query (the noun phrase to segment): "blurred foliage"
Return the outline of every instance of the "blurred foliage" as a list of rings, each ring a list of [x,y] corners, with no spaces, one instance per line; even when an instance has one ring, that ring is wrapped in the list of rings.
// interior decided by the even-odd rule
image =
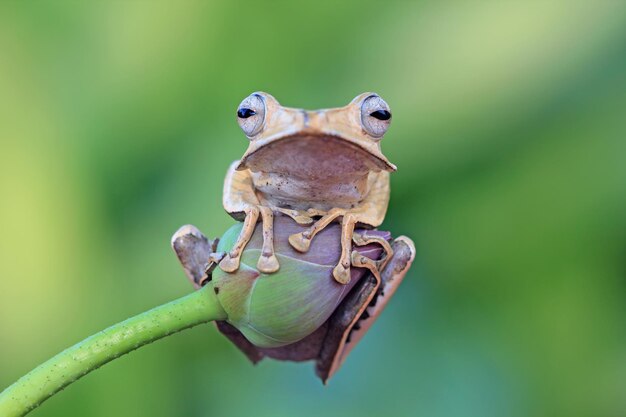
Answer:
[[[43,360],[88,335],[126,317],[192,291],[169,246],[169,237],[183,223],[193,223],[210,235],[219,235],[234,221],[221,210],[221,183],[228,164],[244,152],[247,142],[233,118],[237,103],[253,90],[269,91],[285,105],[309,108],[341,106],[363,91],[377,91],[390,103],[395,120],[383,143],[383,151],[400,168],[392,177],[392,200],[384,228],[413,237],[418,246],[418,261],[387,310],[327,388],[320,385],[310,366],[266,361],[255,368],[213,328],[203,325],[115,361],[46,403],[34,416],[413,416],[616,416],[626,414],[626,53],[626,3],[618,1],[578,2],[487,2],[444,4],[437,2],[275,2],[112,2],[3,2],[0,6],[0,331],[0,386],[5,386]]]

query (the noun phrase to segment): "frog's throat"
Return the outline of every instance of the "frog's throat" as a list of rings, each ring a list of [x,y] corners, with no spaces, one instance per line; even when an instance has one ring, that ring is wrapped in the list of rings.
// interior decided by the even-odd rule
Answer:
[[[266,158],[276,162],[276,155],[271,158],[268,151],[277,150],[282,160],[290,161],[296,158],[288,158],[307,152],[318,160],[323,146],[327,151],[331,149],[337,153],[344,153],[348,156],[358,156],[367,160],[369,170],[378,171],[382,170],[392,172],[397,169],[395,165],[391,163],[381,151],[379,143],[362,139],[348,137],[343,135],[301,131],[297,133],[289,133],[253,140],[236,169],[241,170],[248,169],[259,171],[265,169],[258,161]]]

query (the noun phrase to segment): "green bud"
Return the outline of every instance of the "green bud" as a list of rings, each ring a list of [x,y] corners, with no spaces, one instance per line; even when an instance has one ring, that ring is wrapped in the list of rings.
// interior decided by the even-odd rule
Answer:
[[[303,339],[321,326],[332,314],[352,288],[367,271],[361,268],[352,268],[351,281],[345,285],[339,283],[334,279],[332,272],[339,259],[341,251],[340,241],[341,229],[337,224],[330,225],[315,237],[307,254],[296,252],[287,241],[291,234],[299,232],[304,229],[287,217],[276,216],[274,226],[275,252],[281,268],[273,274],[263,274],[256,267],[262,248],[262,229],[259,225],[242,255],[239,269],[233,273],[226,273],[218,267],[213,271],[212,280],[217,297],[228,315],[227,321],[241,332],[251,343],[262,348],[272,348],[288,345]],[[217,252],[227,252],[232,249],[243,226],[239,223],[230,228],[219,241]],[[382,251],[377,245],[368,245],[357,249],[370,258],[377,259]],[[368,232],[386,235],[384,232]]]

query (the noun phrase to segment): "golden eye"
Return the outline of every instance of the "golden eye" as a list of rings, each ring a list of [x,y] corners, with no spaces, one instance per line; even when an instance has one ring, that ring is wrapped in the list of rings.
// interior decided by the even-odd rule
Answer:
[[[242,101],[238,108],[237,113],[238,122],[245,135],[251,138],[261,132],[263,128],[265,119],[265,103],[262,95],[256,94],[252,94]]]
[[[381,138],[387,130],[390,124],[392,116],[388,105],[382,98],[377,95],[371,95],[364,100],[361,109],[361,121],[363,128],[368,134],[374,138]]]

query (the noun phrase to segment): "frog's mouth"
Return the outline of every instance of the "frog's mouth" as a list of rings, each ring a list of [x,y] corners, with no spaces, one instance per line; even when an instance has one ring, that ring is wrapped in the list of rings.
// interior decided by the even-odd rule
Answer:
[[[346,137],[324,134],[297,134],[284,136],[277,138],[268,138],[252,144],[238,165],[237,170],[248,169],[254,172],[272,172],[288,174],[304,178],[332,177],[374,171],[395,171],[396,167],[387,160],[380,150],[378,144],[374,142],[365,146],[360,142]]]

